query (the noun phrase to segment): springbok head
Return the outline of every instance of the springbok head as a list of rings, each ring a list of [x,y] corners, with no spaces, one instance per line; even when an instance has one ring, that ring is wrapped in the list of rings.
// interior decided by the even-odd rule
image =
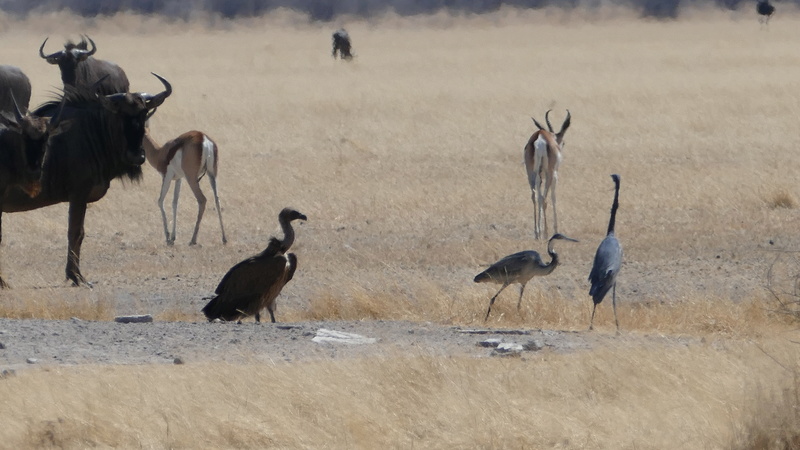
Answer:
[[[559,147],[563,147],[563,139],[566,132],[570,125],[571,121],[571,115],[568,109],[567,114],[559,132],[557,133],[554,131],[551,123],[549,120],[549,113],[553,110],[547,110],[545,117],[547,125],[547,130],[534,118],[532,118],[533,122],[540,130],[544,131],[548,131],[554,136],[557,143],[558,143]]]

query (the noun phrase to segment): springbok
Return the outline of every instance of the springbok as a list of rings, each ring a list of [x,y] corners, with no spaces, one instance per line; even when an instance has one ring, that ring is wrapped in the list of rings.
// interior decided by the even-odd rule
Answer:
[[[222,218],[216,183],[218,167],[218,148],[215,142],[206,134],[196,130],[187,132],[161,146],[155,143],[147,129],[142,143],[147,160],[162,175],[162,183],[160,195],[158,202],[162,217],[167,245],[173,245],[176,237],[176,230],[177,208],[181,183],[185,177],[198,203],[198,212],[193,234],[189,245],[196,245],[200,225],[206,206],[206,198],[200,187],[199,182],[203,175],[207,174],[214,196],[218,214],[223,244],[227,244]],[[164,206],[164,200],[174,179],[175,183],[173,203],[173,217],[171,234],[168,228],[168,222]]]
[[[551,110],[547,110],[545,117],[548,128],[547,130],[533,118],[534,123],[538,129],[530,138],[524,149],[524,159],[531,191],[531,196],[534,207],[534,226],[535,240],[548,235],[546,215],[546,195],[551,192],[553,216],[553,225],[554,233],[558,233],[556,198],[556,189],[558,178],[558,170],[562,158],[563,140],[564,135],[570,125],[571,116],[569,110],[559,132],[554,132],[548,116]],[[541,187],[544,180],[544,189]]]

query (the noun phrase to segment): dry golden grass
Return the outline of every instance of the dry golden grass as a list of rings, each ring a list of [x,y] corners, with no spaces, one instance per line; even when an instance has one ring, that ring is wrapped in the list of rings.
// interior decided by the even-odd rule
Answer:
[[[63,367],[23,372],[0,381],[2,433],[4,445],[11,447],[51,447],[74,448],[97,446],[163,448],[185,447],[232,448],[376,448],[380,446],[438,448],[699,448],[797,448],[757,444],[775,440],[777,420],[793,419],[781,429],[796,436],[797,416],[783,414],[783,403],[797,397],[796,379],[777,364],[782,363],[797,371],[798,347],[783,340],[771,340],[757,344],[729,340],[671,348],[635,348],[622,339],[617,344],[594,352],[559,355],[543,352],[524,359],[481,359],[437,358],[425,355],[401,355],[378,359],[248,366],[210,365],[106,367]]]
[[[202,301],[232,264],[260,250],[277,228],[276,212],[290,204],[310,217],[298,230],[299,271],[279,301],[279,321],[330,319],[398,319],[480,325],[494,287],[470,282],[482,267],[511,252],[545,247],[532,240],[532,206],[522,163],[522,147],[532,131],[529,115],[572,113],[558,190],[560,231],[582,242],[557,247],[564,264],[548,278],[531,282],[519,314],[513,287],[501,295],[488,325],[584,330],[590,313],[586,279],[596,247],[605,232],[611,197],[611,172],[623,175],[617,231],[627,254],[618,288],[620,323],[634,334],[691,334],[707,343],[677,348],[642,348],[623,335],[616,346],[567,355],[543,352],[521,360],[466,360],[407,355],[381,360],[354,360],[267,366],[190,365],[175,367],[61,367],[26,371],[0,381],[0,442],[11,447],[194,447],[373,448],[379,446],[441,448],[796,448],[797,409],[797,330],[774,307],[763,288],[776,249],[800,249],[796,181],[800,176],[800,135],[796,134],[800,87],[800,17],[787,6],[764,32],[751,13],[696,11],[675,22],[642,21],[623,9],[571,14],[554,9],[531,13],[508,10],[481,17],[386,18],[372,22],[342,19],[353,37],[356,60],[348,65],[329,59],[330,32],[341,24],[310,24],[288,12],[238,23],[204,18],[187,24],[125,15],[87,20],[48,14],[18,22],[0,17],[4,63],[20,65],[33,80],[35,105],[61,84],[56,70],[40,60],[35,51],[47,34],[51,45],[86,32],[99,44],[98,56],[122,64],[137,91],[160,88],[150,71],[165,75],[176,91],[155,116],[150,130],[162,142],[194,127],[209,133],[220,145],[220,192],[230,244],[221,246],[213,210],[208,210],[196,249],[187,247],[196,206],[187,191],[180,202],[177,246],[165,247],[156,202],[160,177],[148,168],[141,186],[114,184],[106,197],[88,210],[82,267],[95,289],[62,289],[67,206],[3,216],[3,275],[16,289],[0,293],[3,316],[106,319],[116,313],[149,312],[162,320],[199,320]],[[601,304],[596,321],[601,332],[614,330],[610,304]]]

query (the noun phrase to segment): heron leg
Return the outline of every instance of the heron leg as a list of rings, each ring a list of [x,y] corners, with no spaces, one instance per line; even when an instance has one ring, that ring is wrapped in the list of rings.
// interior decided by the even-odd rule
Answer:
[[[521,303],[526,283],[522,283],[521,286],[520,290],[520,294],[517,307],[518,311],[519,311],[521,307]]]
[[[485,321],[488,320],[489,315],[491,311],[491,308],[497,297],[506,287],[508,287],[509,283],[504,283],[503,285],[497,293],[491,298],[487,313],[485,317]]]
[[[593,330],[593,320],[595,315],[597,303],[594,303],[590,322],[589,331]]]
[[[617,332],[618,335],[619,333],[619,325],[617,317],[616,306],[616,285],[615,283],[612,289],[612,304]]]

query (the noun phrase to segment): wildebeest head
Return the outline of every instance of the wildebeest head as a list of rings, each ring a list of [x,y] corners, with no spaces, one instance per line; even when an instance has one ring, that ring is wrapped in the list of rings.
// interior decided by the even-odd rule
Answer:
[[[45,56],[44,47],[49,38],[45,39],[39,50],[40,56],[51,64],[58,65],[61,71],[63,81],[65,85],[75,85],[76,81],[77,65],[93,55],[96,51],[96,44],[87,36],[82,38],[80,43],[75,44],[69,40],[65,45],[65,49]],[[86,39],[91,43],[91,49],[89,49]]]
[[[41,117],[30,114],[30,112],[22,113],[13,92],[8,92],[12,100],[14,115],[13,119],[0,113],[0,124],[17,136],[15,137],[7,137],[6,142],[15,142],[14,150],[20,153],[14,158],[19,158],[15,164],[16,168],[5,168],[10,170],[24,171],[24,175],[16,181],[29,196],[34,197],[42,190],[40,180],[45,152],[45,147],[49,136],[55,133],[58,128],[64,103],[62,102],[59,109],[53,117]]]
[[[158,74],[152,73],[164,84],[165,90],[160,93],[153,95],[145,93],[120,93],[108,95],[97,95],[104,108],[124,118],[122,131],[125,137],[126,147],[124,154],[125,162],[132,165],[139,166],[145,162],[145,154],[142,144],[147,120],[172,92],[172,88],[169,82]]]

